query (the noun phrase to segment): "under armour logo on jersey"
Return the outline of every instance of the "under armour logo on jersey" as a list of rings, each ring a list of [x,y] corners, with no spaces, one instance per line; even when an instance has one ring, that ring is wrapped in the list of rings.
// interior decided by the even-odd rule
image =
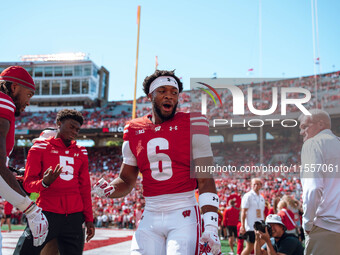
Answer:
[[[69,154],[69,151],[65,151],[65,154]]]
[[[212,199],[213,201],[217,201],[218,203],[218,197],[213,197]]]
[[[189,217],[191,213],[191,210],[186,210],[182,212],[184,218],[187,217]]]
[[[159,126],[155,128],[155,131],[160,131],[161,127],[162,126]]]
[[[79,153],[75,153],[74,156],[74,157],[78,157],[79,155]]]
[[[217,217],[215,217],[211,216],[211,220],[217,222]]]
[[[170,126],[169,130],[171,131],[174,130],[172,129],[177,130],[177,126],[172,127],[174,126]]]

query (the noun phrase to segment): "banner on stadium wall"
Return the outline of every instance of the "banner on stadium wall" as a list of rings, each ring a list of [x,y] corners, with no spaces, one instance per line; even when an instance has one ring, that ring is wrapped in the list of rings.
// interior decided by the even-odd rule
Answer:
[[[120,133],[123,133],[124,129],[124,127],[120,126],[119,127],[103,128],[102,131],[104,133],[118,133],[116,132]]]

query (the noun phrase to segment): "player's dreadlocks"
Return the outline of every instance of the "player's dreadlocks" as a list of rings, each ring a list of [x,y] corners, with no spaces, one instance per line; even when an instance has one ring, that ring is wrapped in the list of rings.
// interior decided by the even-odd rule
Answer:
[[[12,93],[12,89],[11,88],[12,82],[4,81],[0,81],[0,91],[11,97]]]
[[[79,111],[68,109],[64,109],[60,111],[57,114],[56,120],[57,122],[60,121],[62,122],[63,120],[70,119],[77,120],[75,121],[79,122],[82,126],[84,119],[82,115]]]
[[[143,86],[143,90],[147,96],[149,93],[149,89],[152,82],[157,78],[161,76],[170,76],[174,78],[177,82],[178,83],[179,93],[182,92],[183,88],[183,85],[179,78],[174,74],[175,70],[171,71],[163,70],[156,70],[152,75],[148,76],[144,79]]]

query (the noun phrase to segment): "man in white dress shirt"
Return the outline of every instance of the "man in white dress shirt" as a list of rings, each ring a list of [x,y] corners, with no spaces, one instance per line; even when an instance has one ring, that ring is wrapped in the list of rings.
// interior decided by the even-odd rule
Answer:
[[[339,254],[340,248],[340,152],[340,141],[339,137],[335,136],[331,130],[331,120],[329,114],[325,111],[316,109],[310,111],[312,115],[307,116],[303,115],[299,117],[300,123],[300,133],[303,137],[303,145],[301,155],[301,176],[303,191],[303,208],[304,212],[303,219],[303,227],[307,235],[305,253],[309,255]]]
[[[254,247],[255,239],[254,225],[255,221],[264,220],[264,214],[265,202],[264,198],[260,194],[260,190],[262,187],[262,181],[258,178],[254,178],[251,182],[251,190],[245,194],[242,198],[241,207],[241,220],[240,235],[246,236],[246,248],[242,251],[242,255],[249,255],[252,251]]]

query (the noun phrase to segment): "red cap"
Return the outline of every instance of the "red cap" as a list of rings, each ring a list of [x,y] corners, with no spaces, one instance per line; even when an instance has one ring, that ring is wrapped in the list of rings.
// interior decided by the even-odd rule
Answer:
[[[30,74],[23,68],[19,66],[13,66],[6,68],[0,75],[0,80],[11,82],[15,82],[19,84],[35,91],[35,85],[33,80]]]

